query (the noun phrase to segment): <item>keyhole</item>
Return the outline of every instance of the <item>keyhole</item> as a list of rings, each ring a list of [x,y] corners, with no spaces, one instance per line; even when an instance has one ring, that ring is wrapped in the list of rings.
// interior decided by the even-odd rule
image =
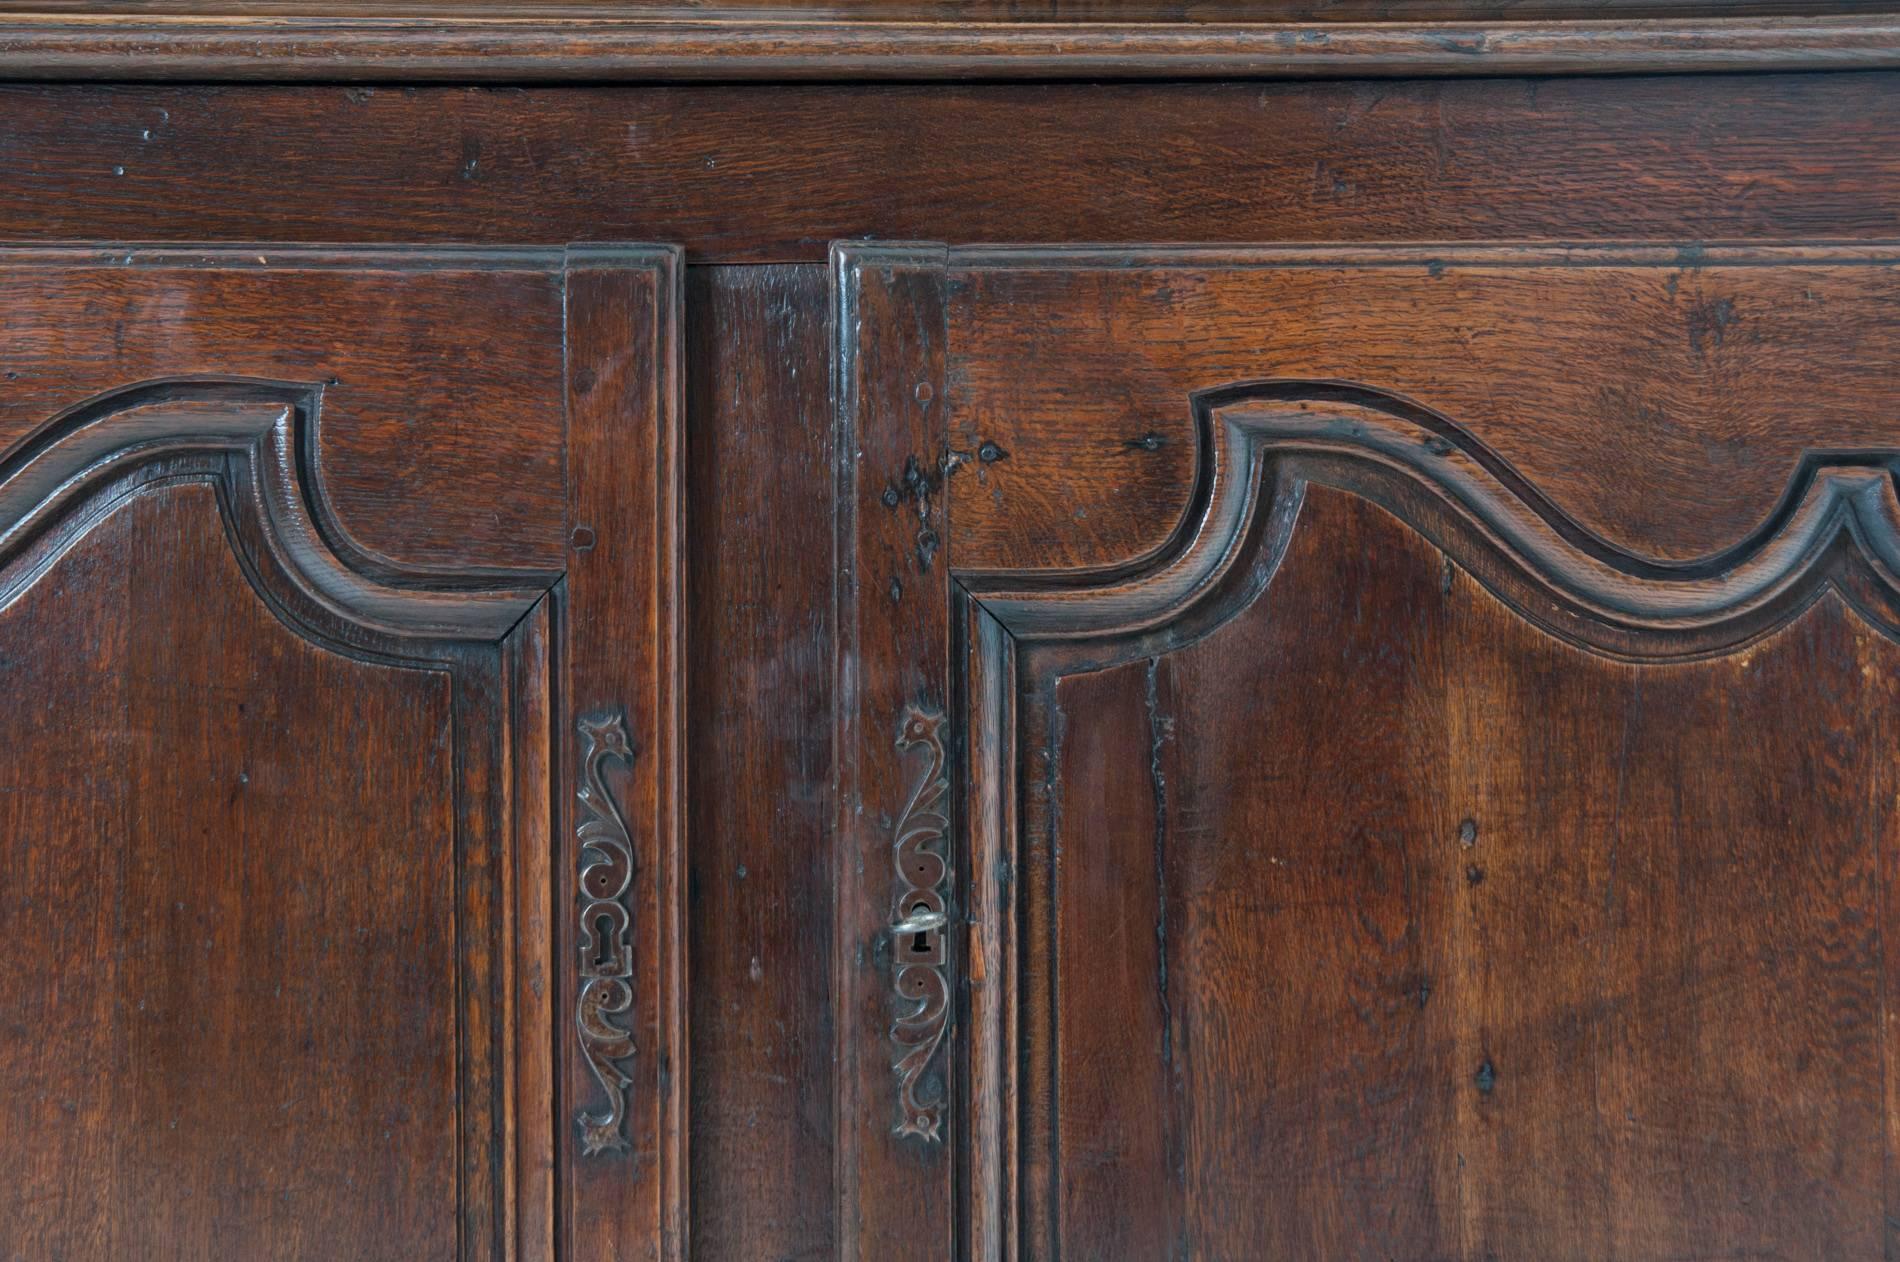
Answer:
[[[604,969],[614,962],[615,947],[610,941],[612,930],[612,919],[605,915],[597,917],[595,928],[597,947],[597,957],[594,962],[594,968]]]
[[[912,952],[921,954],[929,952],[928,931],[919,930],[913,936]],[[910,913],[914,916],[929,910],[929,904],[920,902],[913,905]]]

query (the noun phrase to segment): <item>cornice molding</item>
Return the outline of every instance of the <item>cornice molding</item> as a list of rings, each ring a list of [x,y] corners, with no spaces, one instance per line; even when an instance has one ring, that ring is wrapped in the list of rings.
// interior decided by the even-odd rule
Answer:
[[[874,20],[799,20],[767,14],[756,18],[474,18],[0,14],[0,79],[51,81],[383,81],[512,82],[1231,78],[1296,78],[1858,70],[1900,67],[1900,14],[1401,23],[962,23]]]

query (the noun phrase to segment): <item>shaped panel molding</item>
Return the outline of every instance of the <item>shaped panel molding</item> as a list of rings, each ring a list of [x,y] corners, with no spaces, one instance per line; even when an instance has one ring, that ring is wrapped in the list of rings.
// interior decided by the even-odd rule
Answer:
[[[1686,561],[1654,560],[1611,545],[1578,523],[1455,421],[1411,400],[1360,383],[1268,379],[1199,392],[1191,401],[1201,448],[1190,511],[1157,561],[1125,576],[966,579],[985,609],[1021,638],[1036,640],[1128,639],[1132,655],[1209,631],[1263,591],[1297,521],[1306,484],[1330,485],[1372,498],[1425,534],[1527,618],[1556,636],[1606,653],[1637,658],[1693,657],[1729,650],[1789,620],[1826,588],[1838,589],[1872,621],[1892,629],[1900,580],[1900,452],[1812,452],[1794,468],[1780,503],[1751,535],[1712,554]]]
[[[496,584],[488,577],[409,572],[375,565],[354,548],[319,496],[311,478],[322,390],[318,384],[215,377],[142,382],[83,402],[58,415],[0,459],[0,564],[33,547],[42,555],[39,563],[14,572],[10,588],[28,580],[68,540],[113,507],[119,493],[147,478],[193,476],[219,483],[224,510],[253,525],[260,550],[246,561],[282,576],[312,620],[335,628],[410,641],[493,643],[515,626],[547,589]]]

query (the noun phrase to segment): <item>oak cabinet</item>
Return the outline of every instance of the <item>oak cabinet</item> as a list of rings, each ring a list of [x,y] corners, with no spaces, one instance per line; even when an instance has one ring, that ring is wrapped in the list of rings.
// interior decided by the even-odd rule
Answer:
[[[1624,40],[1553,11],[1535,31],[1493,15],[1453,68],[1443,28],[1279,13],[1276,22],[1038,31],[991,15],[960,28],[849,16],[758,31],[630,16],[26,18],[1,13],[0,360],[0,1257],[1121,1259],[1864,1258],[1895,1248],[1888,860],[1896,856],[1900,415],[1895,408],[1900,27],[1871,16],[1629,18]],[[777,63],[801,39],[846,61]]]

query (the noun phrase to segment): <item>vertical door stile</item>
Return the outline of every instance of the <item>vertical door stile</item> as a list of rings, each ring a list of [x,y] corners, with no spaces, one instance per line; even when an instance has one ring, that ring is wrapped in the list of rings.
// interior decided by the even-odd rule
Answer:
[[[944,248],[924,245],[847,244],[833,248],[837,498],[835,725],[838,818],[836,864],[837,1178],[840,1256],[852,1262],[951,1255],[955,1136],[960,1134],[952,1072],[959,966],[951,850],[949,689],[950,603],[944,482],[952,467],[944,414]]]
[[[568,565],[561,625],[563,673],[560,707],[565,816],[555,902],[563,942],[557,1046],[565,1069],[558,1092],[564,1257],[677,1260],[686,1256],[686,1056],[682,844],[681,517],[681,257],[673,247],[594,246],[570,248],[567,259]]]

